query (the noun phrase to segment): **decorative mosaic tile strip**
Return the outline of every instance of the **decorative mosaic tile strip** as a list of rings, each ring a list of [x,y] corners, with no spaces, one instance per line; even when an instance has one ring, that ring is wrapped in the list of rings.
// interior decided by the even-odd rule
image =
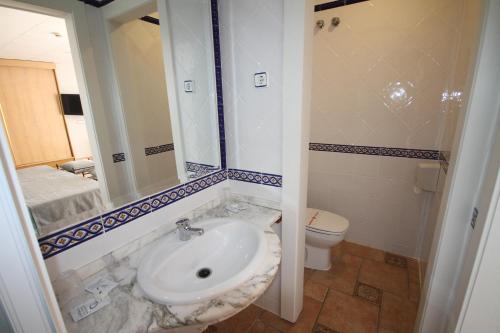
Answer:
[[[145,149],[145,155],[148,156],[162,153],[175,150],[174,149],[174,144],[172,143],[168,143],[170,144],[159,145],[161,146],[147,147]]]
[[[366,1],[369,1],[367,0],[335,0],[337,1],[332,1],[321,4],[319,4],[314,7],[314,11],[316,12],[335,8],[347,5],[349,5]]]
[[[234,180],[257,184],[272,186],[277,187],[282,187],[282,176],[280,175],[271,174],[245,170],[235,169],[228,169],[228,179]]]
[[[218,0],[211,0],[212,28],[214,48],[215,77],[216,79],[217,103],[218,115],[219,137],[219,144],[221,159],[221,169],[227,169],[226,158],[226,148],[224,124],[223,90],[221,56],[220,45],[219,30],[218,7]]]
[[[407,258],[406,258],[402,256],[386,252],[385,255],[385,263],[402,268],[406,268],[408,264],[407,263]]]
[[[150,202],[149,197],[138,202],[133,203],[115,210],[106,214],[102,215],[102,219],[105,232],[107,232],[113,229],[128,223],[138,218],[148,214],[152,211]]]
[[[86,4],[91,5],[95,7],[99,8],[108,4],[114,1],[115,0],[78,0],[85,3]]]
[[[114,164],[115,163],[122,162],[126,160],[125,155],[124,153],[116,153],[118,154],[113,154],[112,156]]]
[[[217,172],[192,181],[175,187],[150,197],[151,207],[152,205],[152,211],[155,211],[196,193],[202,191],[202,190],[219,183],[227,179],[227,172],[224,170]]]
[[[381,304],[382,296],[382,290],[372,286],[359,282],[358,282],[355,288],[355,296],[361,297],[362,298],[366,300],[380,305]]]
[[[219,183],[227,179],[227,170],[222,170],[217,172],[165,191],[159,194],[130,204],[82,223],[72,226],[39,239],[39,244],[43,257],[46,259],[65,251],[86,241],[124,225],[181,199],[187,197]]]
[[[48,235],[39,239],[39,246],[44,259],[46,259],[51,257],[75,246],[79,245],[87,241],[104,233],[104,228],[101,221],[101,216],[95,218],[56,232],[54,234]]]
[[[211,165],[203,164],[200,163],[188,162],[189,161],[185,162],[186,171],[193,173],[189,176],[196,178],[198,178],[206,175],[213,172],[217,171],[219,168],[215,166]]]
[[[440,156],[439,151],[435,150],[408,149],[404,148],[378,147],[364,146],[331,144],[321,143],[309,143],[309,150],[314,151],[332,152],[356,154],[371,155],[394,157],[414,158],[418,159],[439,160]]]
[[[154,17],[149,16],[145,16],[140,18],[142,21],[157,25],[160,25],[160,23],[159,19],[158,19]]]

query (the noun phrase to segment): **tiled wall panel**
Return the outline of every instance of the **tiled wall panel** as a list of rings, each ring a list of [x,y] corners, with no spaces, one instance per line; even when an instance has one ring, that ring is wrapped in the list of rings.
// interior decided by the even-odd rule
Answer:
[[[418,163],[438,158],[443,138],[443,125],[451,103],[445,98],[449,89],[455,49],[459,34],[456,24],[460,19],[462,1],[398,1],[370,0],[315,12],[315,20],[325,20],[325,28],[314,30],[314,51],[311,129],[310,142],[328,144],[324,147],[347,147],[349,151],[330,149],[317,149],[310,152],[309,205],[330,210],[345,216],[352,222],[347,238],[353,241],[409,256],[417,256],[418,242],[423,223],[421,219],[425,194],[416,195],[413,190]],[[340,17],[341,24],[334,28],[330,23],[333,17]],[[328,1],[314,1],[318,5]]]
[[[228,169],[248,170],[276,175],[281,175],[282,137],[282,67],[283,23],[283,0],[264,1],[230,0],[221,0],[219,3],[222,67],[224,90],[224,99],[228,164]],[[268,72],[269,87],[257,89],[254,85],[254,73]],[[272,199],[279,200],[279,196],[272,195]],[[259,187],[263,185],[251,185]],[[264,190],[260,193],[268,193]]]

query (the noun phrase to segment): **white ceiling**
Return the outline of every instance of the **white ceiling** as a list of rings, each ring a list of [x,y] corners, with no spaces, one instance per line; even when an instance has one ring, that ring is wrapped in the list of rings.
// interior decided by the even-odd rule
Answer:
[[[52,62],[56,64],[56,73],[61,93],[78,93],[78,90],[65,22],[65,19],[40,14],[8,8],[0,7],[0,20],[1,24],[0,35],[0,58]],[[55,37],[51,34],[55,32],[60,33],[62,37]]]

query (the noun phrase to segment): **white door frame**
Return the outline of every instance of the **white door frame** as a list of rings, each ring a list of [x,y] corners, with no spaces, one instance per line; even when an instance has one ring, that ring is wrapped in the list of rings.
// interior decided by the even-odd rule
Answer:
[[[303,301],[303,284],[305,237],[305,226],[308,177],[308,149],[310,125],[310,112],[312,64],[313,8],[312,0],[284,0],[283,91],[283,164],[282,211],[283,222],[282,227],[281,304],[281,317],[292,322],[296,321],[302,309]]]
[[[38,243],[17,177],[16,170],[10,152],[3,124],[0,128],[0,210],[2,214],[0,221],[1,230],[0,237],[0,250],[4,255],[0,256],[0,297],[15,332],[58,332],[65,333],[66,329]],[[90,141],[97,166],[97,171],[103,199],[109,203],[109,192],[103,166],[101,152],[97,138],[94,118],[91,109],[100,109],[102,104],[100,92],[92,87],[99,87],[88,26],[85,3],[77,1],[43,0],[0,0],[0,6],[29,11],[64,18],[69,38],[75,70]],[[92,96],[88,94],[89,89],[93,92]]]
[[[457,148],[457,155],[453,156],[450,170],[446,181],[443,200],[441,206],[431,251],[428,273],[425,280],[416,332],[451,332],[456,324],[463,299],[460,273],[465,267],[466,251],[476,233],[482,233],[477,229],[473,231],[470,225],[473,209],[477,204],[483,180],[493,144],[499,110],[498,90],[500,92],[500,44],[497,39],[500,32],[500,2],[496,0],[486,0],[485,13],[486,13],[470,96],[466,111],[459,116],[454,144]]]

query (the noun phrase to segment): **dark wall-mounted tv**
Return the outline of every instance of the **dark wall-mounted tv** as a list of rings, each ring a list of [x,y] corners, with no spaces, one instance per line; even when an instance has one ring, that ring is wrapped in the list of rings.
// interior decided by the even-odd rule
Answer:
[[[64,113],[66,115],[83,115],[83,112],[81,104],[80,97],[78,94],[61,94],[61,99],[63,107]]]

